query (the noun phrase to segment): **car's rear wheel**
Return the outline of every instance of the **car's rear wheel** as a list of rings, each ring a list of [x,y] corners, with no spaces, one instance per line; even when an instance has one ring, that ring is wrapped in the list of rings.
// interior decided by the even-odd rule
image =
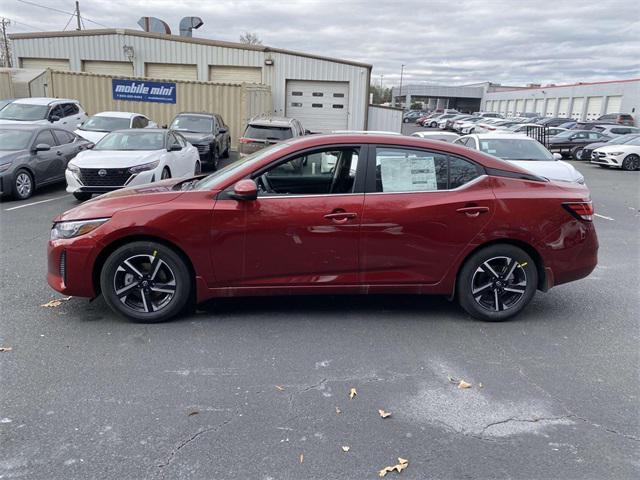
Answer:
[[[573,147],[571,151],[571,156],[572,154],[573,159],[577,160],[581,160],[583,148],[578,146],[577,147]]]
[[[85,201],[91,199],[92,195],[91,193],[83,192],[74,192],[73,195],[78,201]]]
[[[623,160],[622,167],[624,170],[629,171],[640,170],[640,156],[639,156],[635,154],[630,154],[632,155],[629,155]]]
[[[533,297],[537,288],[538,280],[537,268],[534,261],[524,250],[509,244],[497,244],[479,250],[468,258],[459,273],[457,286],[458,300],[465,311],[475,318],[488,321],[503,321],[519,313],[530,301]]]
[[[155,242],[138,241],[123,246],[114,251],[106,260],[101,271],[100,280],[101,290],[106,302],[115,312],[138,322],[153,323],[168,320],[182,311],[189,301],[192,283],[186,262],[171,248]]]
[[[16,199],[23,200],[28,198],[32,196],[34,188],[33,178],[30,172],[25,169],[19,169],[16,173],[14,177],[13,194]]]

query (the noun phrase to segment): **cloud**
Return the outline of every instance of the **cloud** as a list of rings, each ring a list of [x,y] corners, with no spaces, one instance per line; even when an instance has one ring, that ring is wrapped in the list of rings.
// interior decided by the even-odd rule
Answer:
[[[399,83],[401,64],[405,64],[404,83],[460,84],[491,80],[507,84],[558,83],[618,79],[640,76],[640,12],[635,2],[624,0],[601,0],[591,3],[568,0],[542,0],[526,3],[515,0],[462,0],[458,2],[431,0],[393,2],[374,0],[281,0],[277,2],[245,0],[221,0],[209,3],[199,1],[147,0],[142,6],[121,0],[95,1],[82,3],[82,16],[113,27],[139,29],[136,23],[140,16],[156,16],[167,22],[176,34],[182,16],[201,16],[205,25],[194,32],[195,36],[236,42],[243,31],[256,32],[266,45],[370,63],[374,65],[373,76],[377,84],[382,74],[386,85]],[[61,30],[69,20],[68,16],[10,0],[4,0],[2,14],[16,21],[10,32]],[[35,0],[40,4],[67,11],[71,3],[63,0]],[[88,29],[97,26],[87,22]]]

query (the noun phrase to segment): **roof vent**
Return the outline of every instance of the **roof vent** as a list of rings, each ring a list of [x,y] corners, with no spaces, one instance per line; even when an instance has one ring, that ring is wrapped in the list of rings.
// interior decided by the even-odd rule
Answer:
[[[140,27],[146,32],[171,35],[171,30],[167,23],[155,17],[141,17],[137,22]]]
[[[180,36],[187,37],[192,37],[192,30],[197,29],[203,25],[203,20],[199,17],[184,17],[180,22],[179,26],[180,32]]]

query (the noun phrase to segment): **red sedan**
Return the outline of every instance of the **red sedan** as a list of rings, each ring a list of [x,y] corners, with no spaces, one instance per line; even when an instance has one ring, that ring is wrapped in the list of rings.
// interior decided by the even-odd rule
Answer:
[[[48,283],[64,295],[95,297],[101,293],[114,311],[141,322],[157,322],[176,316],[190,304],[215,297],[304,294],[363,294],[376,293],[437,294],[455,298],[470,315],[483,320],[504,320],[524,309],[536,292],[587,276],[596,267],[598,243],[592,220],[593,209],[588,189],[583,185],[548,181],[494,157],[460,146],[412,137],[358,134],[306,136],[266,148],[206,177],[169,180],[105,194],[55,218],[48,247]]]

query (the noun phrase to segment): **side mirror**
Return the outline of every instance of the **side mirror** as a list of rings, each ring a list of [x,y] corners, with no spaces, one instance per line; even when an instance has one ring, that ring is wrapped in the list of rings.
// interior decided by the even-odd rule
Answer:
[[[305,135],[312,135],[312,132],[310,130],[306,129],[304,131]]]
[[[562,159],[562,155],[559,153],[553,153],[553,156],[554,160],[560,160]]]
[[[52,123],[59,121],[61,118],[60,116],[56,115],[52,115],[49,117],[49,121]]]
[[[93,149],[95,147],[95,143],[88,143],[85,148],[88,149]]]
[[[181,151],[182,149],[182,147],[177,143],[173,143],[168,149],[168,151],[172,152],[173,151]]]
[[[249,201],[256,200],[258,192],[257,185],[255,181],[250,179],[244,179],[237,182],[234,186],[233,192],[230,196],[234,199],[241,201]]]
[[[228,129],[226,128],[220,128],[219,131],[219,133],[223,134],[228,132]]]
[[[52,150],[51,149],[50,145],[46,144],[37,144],[33,150],[36,152],[48,151]]]

